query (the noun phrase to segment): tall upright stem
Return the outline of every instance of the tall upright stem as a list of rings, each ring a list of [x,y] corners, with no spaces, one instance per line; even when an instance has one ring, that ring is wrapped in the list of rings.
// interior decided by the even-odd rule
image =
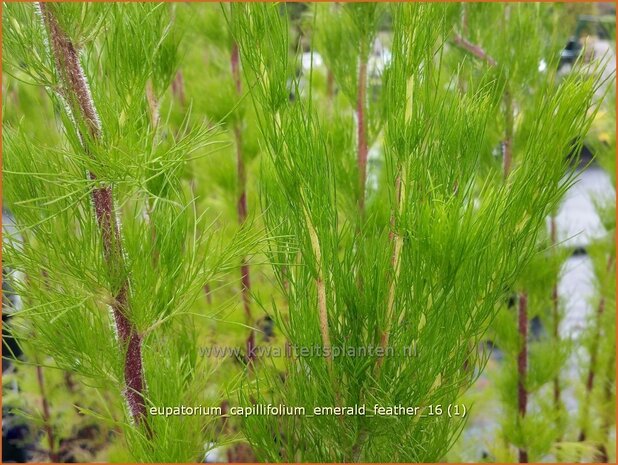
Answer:
[[[526,415],[527,409],[528,392],[526,386],[528,362],[528,297],[526,292],[520,292],[518,302],[518,331],[520,342],[520,349],[517,358],[517,377],[518,379],[517,388],[518,400],[517,398],[519,416],[523,419]],[[510,173],[512,158],[513,126],[513,107],[512,96],[508,88],[504,94],[503,98],[505,115],[505,137],[503,143],[503,176],[505,183]],[[526,449],[520,448],[518,452],[519,459],[519,463],[528,463],[528,453]]]
[[[144,398],[145,384],[142,363],[142,338],[134,324],[130,321],[129,286],[119,225],[114,206],[113,191],[111,186],[101,186],[93,189],[91,194],[97,222],[103,245],[103,253],[107,268],[116,288],[111,306],[114,322],[124,358],[124,376],[125,380],[124,393],[132,419],[139,424],[146,420],[147,414]],[[50,3],[40,2],[39,7],[42,19],[47,32],[49,45],[56,69],[61,80],[60,97],[64,99],[76,123],[85,154],[92,155],[91,145],[102,142],[102,130],[86,78],[80,63],[78,52],[69,38],[60,26]],[[95,173],[89,171],[88,176],[92,181],[97,179]]]
[[[365,114],[366,86],[367,86],[367,63],[364,57],[361,55],[358,71],[358,83],[356,109],[357,123],[357,156],[359,176],[359,209],[363,214],[365,205],[365,195],[366,177],[368,152],[367,133]]]
[[[605,409],[601,424],[601,441],[597,447],[597,455],[599,463],[609,463],[609,457],[607,444],[614,413],[611,409]],[[605,405],[610,405],[612,399],[615,395],[615,391],[613,389],[613,383],[609,379],[605,381],[604,392],[604,399]],[[616,357],[614,352],[611,352],[608,362],[607,373],[615,373],[616,367]]]
[[[521,345],[517,357],[517,397],[518,413],[521,419],[525,418],[527,410],[528,392],[526,387],[526,383],[528,363],[528,297],[526,292],[520,292],[518,300],[518,332]],[[513,107],[513,102],[512,95],[507,86],[503,98],[505,125],[505,129],[503,145],[503,179],[506,183],[511,171],[513,135],[514,130]],[[528,463],[528,453],[526,449],[520,448],[518,451],[518,457],[519,463]],[[489,60],[490,56],[486,55],[484,59]],[[490,64],[496,65],[492,58]]]
[[[602,296],[597,307],[595,327],[594,328],[595,333],[592,342],[589,367],[586,379],[585,392],[585,397],[582,409],[582,428],[579,437],[579,441],[584,442],[587,437],[589,422],[589,412],[592,394],[594,388],[598,362],[599,342],[601,335],[601,329],[602,319],[606,305],[605,296]],[[606,270],[610,272],[614,263],[613,258],[610,256],[607,263]]]
[[[237,211],[238,221],[241,226],[245,223],[248,211],[247,204],[246,186],[247,182],[246,169],[243,156],[242,139],[242,130],[241,123],[238,119],[234,124],[233,130],[236,149],[238,194],[237,205]],[[241,276],[243,304],[246,318],[248,324],[252,323],[250,299],[251,283],[249,266],[244,256],[241,260]],[[233,43],[231,53],[231,67],[235,88],[239,97],[242,93],[242,84],[240,70],[240,65],[239,48],[237,43]]]
[[[389,236],[393,247],[392,251],[391,262],[393,269],[393,277],[390,283],[387,303],[385,328],[382,332],[380,340],[380,346],[383,350],[387,348],[393,323],[394,307],[396,286],[400,271],[401,253],[403,245],[403,238],[397,230],[397,216],[401,215],[405,201],[405,194],[406,172],[405,167],[402,167],[395,181],[396,199],[396,207],[391,213],[391,230]],[[378,359],[377,368],[379,370],[384,362],[382,357]]]
[[[521,293],[519,297],[518,314],[518,330],[520,337],[520,350],[517,359],[518,381],[517,385],[518,399],[518,412],[521,418],[526,417],[527,407],[527,403],[528,393],[525,385],[527,373],[527,360],[528,350],[527,345],[528,323],[528,299],[526,293]],[[519,448],[519,463],[528,463],[528,454],[526,449]]]
[[[555,342],[559,343],[559,328],[560,322],[558,285],[557,280],[554,283],[552,290],[552,308],[553,330],[553,337]],[[557,412],[561,407],[561,391],[559,374],[556,374],[553,381],[553,391],[554,405]],[[552,214],[550,221],[550,238],[552,246],[556,248],[557,240],[557,234],[556,217]]]
[[[47,438],[49,451],[48,452],[49,458],[52,463],[56,463],[60,461],[59,455],[56,450],[55,438],[51,420],[49,405],[46,392],[43,371],[42,367],[37,362],[36,365],[37,384],[38,384],[41,397],[42,409],[42,416],[44,428]]]
[[[552,309],[553,331],[553,336],[554,342],[558,345],[560,341],[559,327],[560,325],[560,313],[559,308],[560,302],[558,288],[558,278],[557,275],[552,290]],[[555,411],[558,412],[562,409],[561,393],[560,374],[557,372],[553,380],[553,399]],[[550,238],[552,246],[555,248],[557,243],[557,231],[556,218],[553,213],[550,220]],[[557,461],[561,461],[560,449],[557,449],[556,456]],[[556,420],[559,426],[560,419],[559,415]],[[558,436],[557,440],[561,441],[562,437]]]
[[[312,249],[317,270],[316,282],[318,306],[318,314],[322,343],[324,351],[327,355],[326,359],[328,368],[332,371],[332,356],[330,334],[328,319],[328,314],[326,288],[324,280],[324,276],[321,247],[318,236],[307,210],[304,211]]]

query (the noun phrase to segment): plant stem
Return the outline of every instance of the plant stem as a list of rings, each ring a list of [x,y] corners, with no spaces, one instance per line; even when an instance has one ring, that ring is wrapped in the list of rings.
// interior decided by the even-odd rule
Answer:
[[[368,431],[364,425],[359,429],[355,442],[352,447],[351,456],[352,462],[359,462],[361,457],[362,451],[363,446],[368,437]]]
[[[329,103],[332,107],[334,96],[334,86],[335,84],[334,79],[334,75],[331,69],[327,69],[327,98]]]
[[[51,423],[51,417],[45,387],[43,371],[42,367],[36,361],[36,366],[37,384],[38,384],[41,397],[42,407],[42,416],[44,428],[47,438],[49,451],[48,452],[49,458],[52,463],[57,463],[60,459],[58,454],[55,449],[55,441],[53,429]]]
[[[238,118],[234,124],[233,130],[236,148],[238,193],[237,208],[238,222],[241,227],[245,224],[248,209],[247,204],[246,186],[247,184],[246,169],[243,156],[242,139],[242,129],[240,120]],[[252,319],[250,301],[251,284],[249,266],[245,257],[241,257],[241,272],[242,294],[245,316],[248,324],[252,324]],[[239,97],[242,93],[242,85],[240,71],[240,61],[238,44],[234,42],[232,46],[231,55],[231,69],[236,91]]]
[[[527,389],[525,385],[527,374],[528,340],[528,297],[526,292],[519,293],[518,314],[518,330],[521,346],[517,358],[517,371],[518,383],[517,388],[518,400],[518,412],[521,419],[526,416],[528,395]],[[512,155],[513,127],[513,103],[512,96],[508,88],[504,92],[503,100],[505,115],[505,138],[503,142],[503,178],[506,183],[511,171]],[[518,457],[519,463],[528,463],[528,454],[527,449],[519,448],[518,453]]]
[[[518,379],[517,390],[517,395],[518,411],[521,421],[526,415],[527,409],[528,393],[525,384],[527,376],[528,354],[528,297],[526,292],[519,293],[518,312],[518,330],[521,346],[517,358],[517,375]],[[513,115],[513,99],[507,84],[503,97],[505,124],[505,137],[503,143],[503,179],[506,183],[511,171],[512,157],[513,131],[514,124]],[[496,66],[497,62],[492,57],[485,53],[482,49],[478,48],[474,53],[480,53],[476,56],[482,57],[492,66]],[[527,450],[523,448],[519,448],[518,453],[518,459],[519,463],[528,463],[528,454]]]
[[[559,330],[560,320],[559,303],[558,282],[557,277],[552,289],[552,317],[554,326],[553,327],[553,337],[556,344],[558,346],[560,339]],[[560,374],[557,373],[553,380],[553,398],[555,411],[558,412],[562,409],[560,378]],[[557,232],[556,217],[552,214],[550,221],[550,238],[552,246],[555,248],[557,243]],[[557,461],[561,461],[561,456],[559,448],[556,453],[556,457]],[[559,428],[560,416],[557,416],[556,424]],[[557,441],[560,442],[562,437],[558,436]]]
[[[211,305],[212,303],[212,292],[209,284],[207,283],[206,283],[203,288],[204,294],[205,294],[208,305]]]
[[[367,63],[364,57],[361,56],[358,71],[358,82],[356,107],[357,125],[357,153],[359,177],[359,210],[363,214],[365,205],[365,192],[367,164],[368,151],[365,114],[365,110],[367,71]]]
[[[527,401],[528,393],[525,385],[527,373],[527,355],[528,311],[528,299],[526,293],[521,293],[519,297],[518,314],[518,331],[520,336],[521,346],[517,358],[518,380],[517,388],[518,396],[518,411],[521,418],[526,417],[527,405]],[[519,448],[519,463],[528,463],[528,454],[526,449]]]
[[[146,94],[150,112],[150,117],[152,126],[155,133],[159,125],[160,119],[160,105],[157,97],[155,94],[153,85],[151,80],[149,80],[146,87]]]
[[[102,237],[104,258],[108,269],[117,286],[111,307],[116,330],[124,357],[124,376],[125,380],[124,393],[132,419],[139,425],[146,420],[147,414],[143,396],[145,387],[142,363],[142,338],[134,324],[129,319],[129,282],[125,272],[124,256],[119,226],[114,207],[112,186],[103,186],[92,189],[92,197],[97,223]],[[49,44],[56,68],[61,80],[60,97],[64,99],[75,121],[86,154],[91,155],[90,143],[101,142],[102,131],[87,81],[79,60],[78,52],[69,38],[60,26],[49,3],[39,2],[39,7],[45,28],[48,34]],[[87,174],[92,182],[98,178],[92,171]]]
[[[183,72],[179,69],[176,74],[172,82],[172,91],[173,95],[177,98],[182,107],[184,106],[186,101],[185,96],[184,83]]]
[[[323,269],[321,250],[318,237],[307,210],[305,210],[305,217],[317,270],[316,284],[318,301],[318,313],[323,349],[328,355],[326,359],[329,370],[332,370],[332,355],[328,319],[327,300]]]
[[[606,408],[603,415],[601,430],[601,442],[597,445],[598,459],[599,463],[609,463],[609,458],[608,451],[606,442],[609,435],[613,414],[611,410]],[[612,382],[608,379],[605,383],[604,390],[604,405],[610,405],[611,402],[614,395],[613,386]],[[616,367],[616,359],[615,354],[612,350],[608,362],[607,373],[615,373]]]
[[[406,174],[405,167],[402,167],[400,174],[396,177],[396,190],[397,202],[396,213],[392,211],[391,218],[391,227],[390,238],[393,245],[393,250],[391,262],[393,269],[393,278],[390,284],[386,312],[386,321],[385,328],[381,335],[380,342],[380,347],[385,350],[388,346],[393,317],[396,286],[400,270],[400,264],[401,250],[403,246],[403,237],[396,231],[396,220],[397,215],[401,215],[405,201],[405,192]],[[383,363],[383,357],[379,357],[377,364],[378,371]]]
[[[556,279],[552,289],[552,314],[554,326],[553,329],[553,334],[554,340],[557,344],[559,341],[559,326],[560,322],[559,307],[559,301],[558,284]],[[554,405],[557,411],[559,411],[561,404],[561,392],[559,374],[556,375],[553,381],[553,389]],[[550,221],[550,238],[552,246],[556,248],[557,240],[557,232],[556,219],[555,215],[552,215]]]
[[[471,42],[465,38],[458,34],[456,34],[453,39],[453,43],[482,61],[484,61],[491,66],[497,66],[496,60],[490,55],[481,47]]]
[[[527,302],[527,294],[523,292],[519,295],[518,318],[518,331],[522,345],[518,354],[517,362],[518,376],[518,408],[519,414],[522,418],[526,416],[528,391],[525,386],[525,381],[527,374],[527,333],[528,329]],[[507,86],[503,97],[505,124],[505,137],[503,143],[503,178],[506,182],[511,171],[514,120],[513,115],[513,100],[512,95]],[[456,35],[453,43],[494,68],[498,62],[481,47],[469,41],[460,35]],[[519,463],[528,463],[528,455],[527,450],[519,448]]]
[[[601,335],[601,331],[602,317],[604,313],[606,304],[605,296],[602,296],[597,307],[595,333],[592,342],[590,358],[590,362],[586,379],[585,392],[585,397],[583,405],[582,422],[582,428],[578,439],[581,443],[586,440],[588,431],[589,411],[592,394],[595,382],[597,367],[597,363],[599,348],[599,342]],[[610,256],[606,268],[609,273],[613,264],[613,257]]]

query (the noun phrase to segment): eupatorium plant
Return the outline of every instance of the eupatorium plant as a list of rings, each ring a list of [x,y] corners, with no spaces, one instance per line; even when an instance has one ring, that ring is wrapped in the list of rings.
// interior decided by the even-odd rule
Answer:
[[[329,127],[322,124],[310,86],[299,100],[289,101],[289,82],[296,91],[302,85],[292,72],[296,64],[288,59],[289,32],[286,20],[273,5],[233,5],[231,17],[270,159],[264,188],[265,220],[272,240],[271,257],[281,283],[284,268],[289,285],[281,287],[289,302],[289,318],[279,318],[291,346],[324,348],[321,355],[289,357],[285,379],[264,367],[259,381],[247,387],[245,401],[274,401],[306,406],[392,405],[443,406],[454,405],[462,392],[470,386],[485,359],[475,348],[507,290],[534,253],[537,234],[569,183],[561,181],[566,171],[564,155],[581,137],[590,122],[588,112],[596,86],[595,78],[572,77],[559,84],[547,81],[532,112],[530,134],[506,183],[487,182],[477,174],[484,135],[505,83],[492,75],[464,94],[445,78],[441,59],[450,30],[451,7],[432,4],[392,6],[393,30],[392,60],[384,75],[385,118],[383,167],[377,192],[366,201],[366,214],[354,220],[337,214],[338,181],[341,175],[329,146]],[[463,425],[462,418],[369,415],[365,416],[255,417],[246,420],[244,432],[262,459],[290,461],[363,460],[438,461]],[[335,347],[380,347],[386,354],[334,358]],[[404,347],[417,346],[415,357],[405,356]]]
[[[187,155],[204,153],[209,143],[206,129],[182,127],[176,136],[161,131],[157,105],[174,76],[177,59],[178,34],[174,28],[172,4],[67,4],[6,4],[3,19],[3,56],[5,69],[11,77],[46,90],[55,107],[60,138],[32,137],[27,120],[3,128],[4,201],[15,217],[16,233],[4,238],[4,265],[20,273],[12,283],[24,306],[15,316],[12,328],[17,337],[37,334],[29,343],[38,352],[51,356],[50,365],[76,373],[89,385],[114,394],[109,410],[92,413],[122,429],[133,461],[195,461],[203,452],[207,423],[206,417],[160,417],[149,415],[149,406],[202,404],[205,378],[201,361],[197,356],[197,337],[191,305],[215,270],[224,266],[242,244],[230,247],[222,255],[209,234],[197,234],[206,228],[179,176]],[[125,413],[119,419],[112,412],[119,410]]]
[[[553,417],[555,395],[533,415],[544,392],[560,384],[559,371],[567,346],[559,338],[527,344],[528,319],[539,315],[555,332],[561,308],[553,289],[562,256],[544,232],[546,221],[573,180],[564,156],[578,148],[595,112],[596,72],[554,79],[551,61],[539,70],[540,59],[558,54],[539,5],[438,4],[199,4],[6,4],[3,19],[3,139],[4,201],[16,221],[4,234],[4,274],[18,297],[8,328],[26,354],[11,377],[27,395],[5,395],[11,406],[41,420],[36,446],[52,460],[63,459],[68,432],[78,420],[98,425],[101,440],[89,460],[187,462],[204,460],[204,451],[233,441],[227,459],[257,458],[275,461],[443,461],[475,406],[462,401],[488,360],[483,343],[488,327],[505,353],[502,436],[507,460],[547,458],[566,420]],[[601,414],[611,403],[615,290],[603,271],[616,252],[613,241],[598,245],[599,304],[586,341],[586,373],[577,432],[564,431],[563,443],[581,435],[591,458],[610,450],[612,418]],[[194,406],[215,407],[209,415],[158,415]],[[511,292],[520,294],[519,314],[504,307]],[[251,238],[264,228],[266,255]],[[232,418],[239,405],[262,414]],[[313,412],[348,407],[345,415]]]
[[[551,452],[560,460],[566,421],[561,392],[560,372],[565,368],[571,344],[559,331],[563,310],[557,285],[568,251],[558,244],[554,209],[546,230],[539,234],[537,255],[515,283],[512,307],[503,309],[494,325],[496,342],[505,355],[505,362],[499,382],[501,399],[504,410],[501,420],[503,441],[490,447],[491,453],[499,460],[517,460],[522,463],[538,460]],[[555,29],[543,27],[543,22],[552,17],[552,11],[540,5],[532,7],[510,4],[491,5],[485,8],[472,4],[462,6],[461,22],[454,33],[453,44],[474,60],[465,67],[467,83],[484,79],[478,69],[489,69],[504,80],[500,122],[495,126],[501,138],[502,154],[502,177],[507,184],[513,167],[527,162],[521,158],[522,152],[537,135],[538,114],[536,110],[546,97],[545,90],[550,81],[561,82],[556,73],[559,55],[555,37]],[[499,21],[505,26],[499,38],[487,33],[486,23]],[[599,89],[599,67],[592,67],[588,77],[596,93]],[[542,325],[552,336],[544,338],[533,333],[534,323]],[[559,156],[566,157],[578,152],[578,144],[558,152]],[[574,182],[574,171],[570,171],[561,182],[564,187]],[[530,38],[530,46],[523,49],[517,45],[522,36]],[[584,72],[579,62],[571,73],[576,74]],[[594,116],[595,104],[589,111],[589,123]],[[509,442],[515,451],[503,445]],[[494,170],[488,176],[496,178]],[[542,415],[528,413],[542,411]]]
[[[579,428],[577,439],[582,446],[577,455],[577,459],[589,459],[603,463],[611,462],[611,452],[615,443],[610,436],[610,430],[615,424],[615,419],[611,413],[615,410],[615,391],[616,341],[615,337],[616,317],[616,212],[615,199],[610,196],[599,196],[593,199],[605,233],[586,248],[592,261],[595,294],[591,298],[592,313],[588,324],[581,338],[581,342],[584,348],[585,358],[582,382],[583,386],[579,397],[580,405],[576,423]],[[591,140],[599,165],[608,171],[615,192],[616,155],[616,146],[615,131],[608,128],[615,120],[615,82],[608,90],[609,96],[601,112],[606,122],[599,127]],[[603,132],[607,136],[599,138],[599,132]]]

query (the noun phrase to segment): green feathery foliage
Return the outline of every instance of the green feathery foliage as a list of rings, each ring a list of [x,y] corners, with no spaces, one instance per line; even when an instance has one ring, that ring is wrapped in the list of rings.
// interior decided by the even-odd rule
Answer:
[[[537,243],[538,253],[514,285],[517,295],[514,308],[504,308],[494,325],[496,343],[505,354],[505,362],[498,382],[503,413],[500,419],[504,441],[496,442],[489,452],[499,460],[516,461],[511,449],[502,447],[504,442],[516,446],[520,463],[539,460],[551,451],[558,457],[566,426],[566,418],[561,396],[562,386],[559,373],[564,369],[570,352],[571,342],[559,332],[563,312],[561,298],[557,290],[561,267],[570,252],[556,243],[555,211],[551,211],[548,233],[540,235]],[[502,178],[507,181],[513,164],[527,164],[522,157],[530,142],[538,137],[539,115],[536,110],[547,99],[548,85],[557,80],[556,73],[558,52],[555,27],[542,27],[556,12],[542,4],[526,9],[522,5],[502,4],[484,8],[463,5],[461,24],[453,42],[457,47],[471,56],[479,66],[494,69],[505,82],[500,121],[494,133],[502,142]],[[588,79],[593,86],[591,96],[599,90],[599,69],[592,69],[589,77],[574,77],[583,70],[579,65],[570,77],[559,85],[569,93],[569,80]],[[533,319],[549,329],[551,336],[537,340],[538,336],[530,335],[530,323]],[[487,23],[503,23],[503,33],[498,37],[488,36]],[[577,143],[557,151],[553,156],[564,157],[580,151]],[[484,82],[484,76],[474,76],[479,73],[474,68],[463,73],[467,79]],[[565,131],[561,136],[571,144],[578,136]],[[573,173],[569,173],[561,182],[566,187],[573,181]],[[526,36],[531,46],[522,48],[518,46]],[[588,125],[594,118],[594,110],[588,113]],[[495,138],[488,146],[497,144]],[[495,163],[491,165],[497,171],[498,167]]]
[[[591,300],[592,314],[580,341],[585,353],[582,383],[583,387],[579,400],[580,406],[576,424],[579,428],[579,435],[576,439],[582,443],[583,449],[577,457],[605,463],[609,462],[611,458],[610,454],[615,448],[615,440],[610,437],[610,429],[615,426],[615,395],[616,337],[615,333],[616,321],[616,208],[615,199],[609,196],[600,196],[594,200],[605,233],[586,248],[591,258],[594,275],[594,285],[596,292]],[[615,123],[615,82],[611,82],[608,91],[608,96],[600,112],[599,123],[589,139],[598,163],[607,170],[615,191],[616,146]]]
[[[240,237],[223,253],[179,177],[188,157],[197,152],[203,153],[211,143],[206,128],[184,126],[175,134],[160,131],[156,103],[167,89],[176,70],[179,33],[173,23],[173,5],[157,4],[8,4],[3,14],[3,67],[13,78],[46,89],[57,117],[58,133],[48,137],[29,131],[27,121],[15,120],[3,129],[5,204],[15,216],[16,233],[4,238],[4,266],[21,272],[10,281],[24,303],[10,327],[17,337],[28,338],[33,350],[51,357],[50,365],[79,374],[86,383],[113,395],[109,411],[124,409],[124,415],[115,420],[108,411],[91,412],[105,421],[114,422],[124,433],[132,460],[159,462],[194,461],[202,454],[210,423],[203,416],[167,417],[149,415],[150,406],[203,404],[208,369],[198,355],[195,319],[191,305],[215,273],[238,260],[237,252],[247,248]]]
[[[325,124],[333,124],[351,126],[348,130],[354,145],[350,155],[355,154],[347,160],[351,178],[355,180],[346,194],[351,195],[357,208],[364,210],[368,176],[372,174],[372,161],[369,156],[370,150],[378,138],[384,119],[384,100],[380,97],[382,76],[376,66],[371,67],[377,60],[373,49],[380,26],[387,17],[387,8],[379,3],[361,3],[357,4],[316,4],[313,13],[306,20],[311,39],[311,58],[316,50],[323,59],[326,67],[326,103]],[[337,93],[340,89],[343,98],[338,98]],[[313,75],[311,85],[315,87]],[[354,109],[347,114],[346,109]]]
[[[615,381],[615,201],[599,198],[597,205],[607,235],[589,248],[596,274],[595,314],[580,341],[559,334],[565,296],[557,295],[557,282],[569,250],[558,243],[552,215],[577,174],[568,167],[568,155],[577,153],[594,119],[615,122],[614,107],[595,112],[604,90],[597,66],[578,66],[565,78],[553,72],[570,23],[569,6],[536,4],[294,4],[229,4],[89,3],[5,4],[3,19],[3,143],[4,201],[15,222],[4,229],[4,276],[17,297],[6,329],[26,355],[4,381],[19,383],[20,392],[5,392],[6,405],[44,432],[32,440],[51,462],[64,460],[66,439],[93,426],[103,439],[78,458],[88,461],[194,462],[217,445],[227,447],[228,459],[283,461],[385,461],[436,462],[459,457],[451,449],[477,409],[469,400],[486,394],[475,384],[490,355],[484,340],[489,336],[504,353],[504,364],[489,374],[502,413],[490,437],[481,437],[496,460],[589,459],[611,456]],[[562,404],[567,362],[583,344],[583,380],[577,418],[568,418]],[[601,125],[586,138],[615,183],[615,132]],[[263,404],[305,408],[304,415],[228,415],[231,407]],[[221,406],[224,415],[154,415],[150,407]],[[202,349],[215,346],[240,349],[215,363]],[[534,317],[552,334],[537,340],[526,335]],[[365,414],[320,412],[313,409],[366,406]],[[411,412],[374,412],[375,406],[418,407]],[[274,337],[263,324],[271,316],[276,320]],[[254,238],[265,235],[266,251]]]
[[[289,32],[286,20],[273,5],[233,5],[230,15],[271,160],[266,169],[270,180],[264,185],[265,219],[272,241],[271,260],[289,303],[289,317],[279,320],[292,347],[322,347],[324,356],[290,356],[285,380],[264,368],[260,379],[247,387],[245,400],[304,406],[311,411],[315,406],[391,405],[446,406],[457,403],[458,396],[470,385],[486,358],[475,349],[505,292],[534,254],[537,234],[569,184],[563,181],[566,169],[564,156],[586,131],[596,80],[577,77],[556,85],[548,78],[531,113],[534,124],[507,184],[486,183],[476,171],[484,132],[504,84],[493,78],[472,93],[462,94],[453,87],[439,86],[444,71],[441,58],[450,29],[448,5],[393,5],[393,58],[384,75],[384,96],[387,109],[384,131],[384,166],[377,193],[368,199],[367,216],[353,220],[337,214],[338,179],[341,175],[329,149],[329,127],[321,123],[310,91],[291,103],[288,99],[290,70],[296,65],[288,59]],[[246,420],[244,432],[261,459],[287,461],[394,460],[428,462],[440,460],[464,425],[462,419],[445,415],[421,419],[417,416],[318,416],[308,417],[253,417]],[[387,351],[385,356],[334,357],[337,347],[376,347]],[[418,346],[415,357],[402,356],[405,347]],[[300,87],[299,79],[292,79],[292,90]]]

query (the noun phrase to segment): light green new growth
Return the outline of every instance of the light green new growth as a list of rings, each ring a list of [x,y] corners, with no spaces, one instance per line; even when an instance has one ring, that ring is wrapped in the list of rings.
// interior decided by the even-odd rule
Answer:
[[[222,253],[179,177],[186,160],[209,149],[209,132],[201,127],[182,127],[176,135],[162,129],[153,117],[152,104],[164,95],[174,75],[177,61],[178,35],[174,25],[172,4],[47,4],[38,9],[32,4],[6,4],[3,19],[4,70],[15,78],[45,89],[54,105],[60,134],[44,139],[31,133],[26,120],[3,126],[4,202],[16,218],[17,233],[4,237],[4,265],[21,273],[11,283],[24,302],[10,329],[18,335],[37,334],[29,343],[37,352],[51,356],[51,365],[78,374],[90,386],[114,394],[107,411],[90,412],[123,430],[131,456],[127,460],[153,462],[191,462],[201,455],[211,422],[204,416],[164,417],[149,415],[150,406],[203,405],[207,370],[198,355],[195,320],[190,307],[212,275],[238,261],[238,251],[247,250],[246,242],[238,238]],[[97,193],[112,192],[114,204],[103,202]],[[142,341],[137,352],[132,340]],[[117,233],[108,233],[117,225]]]
[[[585,350],[585,363],[586,369],[582,378],[583,389],[579,398],[580,406],[577,422],[579,429],[578,441],[583,443],[578,458],[588,458],[603,463],[610,462],[610,453],[616,442],[611,440],[610,431],[616,420],[612,414],[615,410],[615,397],[614,393],[616,357],[615,351],[616,345],[615,331],[616,319],[616,245],[615,241],[616,229],[616,212],[615,199],[610,196],[601,196],[593,199],[605,233],[587,247],[592,260],[596,293],[591,302],[593,311],[590,318],[590,322],[581,338],[581,342]],[[595,152],[598,163],[607,170],[615,191],[616,145],[615,129],[609,127],[615,119],[615,82],[610,82],[606,102],[599,113],[601,120],[595,133],[591,134],[590,142]]]
[[[454,403],[475,378],[486,357],[475,349],[505,293],[535,252],[536,237],[569,184],[563,180],[566,170],[564,156],[585,132],[590,122],[588,112],[596,86],[595,78],[572,77],[557,85],[548,78],[531,113],[529,136],[506,184],[483,181],[478,170],[485,132],[503,86],[490,74],[483,85],[464,95],[446,82],[441,59],[450,30],[451,6],[430,4],[392,5],[393,34],[392,61],[384,76],[384,104],[388,109],[384,125],[384,158],[377,191],[368,198],[365,217],[348,216],[337,213],[342,172],[331,143],[333,127],[323,124],[311,88],[311,73],[303,83],[290,72],[297,65],[288,56],[289,26],[275,5],[233,5],[231,17],[270,159],[265,169],[268,179],[264,184],[265,220],[271,239],[271,261],[279,277],[289,303],[289,317],[279,319],[291,347],[320,347],[330,354],[309,357],[295,354],[288,359],[285,379],[263,367],[260,380],[245,387],[245,401],[280,403],[305,406],[310,413],[315,406],[391,405],[446,406]],[[370,416],[344,417],[315,415],[306,417],[250,417],[243,430],[260,458],[272,461],[395,461],[428,462],[441,460],[463,426],[462,418],[402,416],[392,417]],[[334,356],[335,348],[383,347],[386,355]],[[404,348],[417,347],[416,356],[405,356]],[[290,91],[300,98],[288,101]]]
[[[489,447],[491,456],[500,461],[517,460],[508,444],[516,446],[518,462],[537,461],[551,453],[559,460],[564,458],[562,442],[569,442],[564,436],[567,425],[562,399],[560,374],[566,365],[572,342],[559,333],[563,310],[557,285],[562,265],[567,257],[567,251],[556,242],[557,230],[553,210],[548,233],[541,232],[537,247],[539,251],[533,261],[526,266],[514,289],[517,293],[513,308],[504,308],[493,326],[495,342],[505,354],[505,363],[498,381],[500,398],[504,410],[500,418],[502,440]],[[477,67],[493,68],[505,82],[502,100],[503,122],[497,126],[502,139],[503,176],[509,183],[509,172],[514,163],[526,164],[523,151],[537,136],[539,115],[535,109],[544,104],[548,87],[560,80],[550,70],[557,68],[558,50],[553,36],[556,31],[543,26],[543,21],[553,16],[551,10],[540,4],[530,8],[526,5],[502,4],[483,8],[478,5],[462,5],[462,21],[452,43],[475,60],[464,73],[469,82],[484,81],[483,77],[475,76]],[[579,151],[575,136],[565,132],[560,136],[574,144],[555,151],[554,157],[565,157]],[[589,81],[598,90],[599,69],[593,67],[588,77],[571,77],[561,84],[567,93],[570,88],[569,79]],[[537,341],[538,335],[532,334],[532,321],[536,318],[551,335],[548,339]],[[486,25],[491,22],[503,24],[504,29],[499,37],[489,34]],[[560,183],[568,187],[575,179],[570,172]],[[592,107],[587,117],[589,125],[595,115]],[[582,66],[576,66],[572,74],[582,73]],[[524,37],[530,46],[519,46]]]

